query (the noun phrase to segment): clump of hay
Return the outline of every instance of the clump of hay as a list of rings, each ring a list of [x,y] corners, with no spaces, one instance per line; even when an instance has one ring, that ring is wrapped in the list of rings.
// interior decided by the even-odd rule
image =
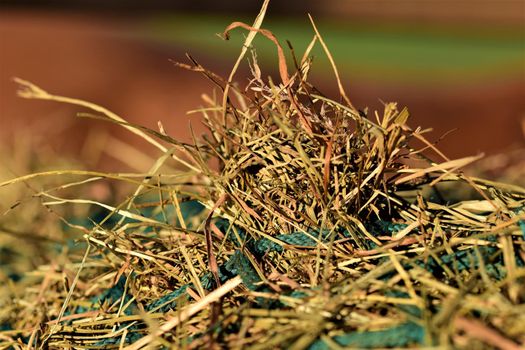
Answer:
[[[182,66],[203,73],[223,90],[223,99],[205,97],[206,106],[199,110],[210,132],[192,145],[180,143],[163,133],[132,125],[104,108],[82,101],[51,94],[26,81],[20,80],[22,97],[59,101],[84,106],[140,135],[163,152],[146,174],[107,174],[84,171],[38,173],[3,182],[0,186],[32,181],[47,175],[82,177],[35,193],[46,208],[84,204],[100,209],[90,222],[78,223],[62,216],[65,224],[83,235],[71,253],[62,251],[34,269],[31,282],[13,282],[9,290],[11,305],[3,305],[1,343],[5,347],[94,348],[118,348],[137,349],[149,345],[182,348],[319,349],[393,347],[517,348],[524,344],[525,262],[525,189],[469,177],[458,170],[480,157],[449,160],[424,138],[422,130],[407,126],[408,111],[390,103],[372,117],[354,107],[339,82],[340,102],[325,97],[308,83],[309,52],[316,42],[326,47],[314,24],[315,38],[290,76],[282,48],[270,31],[260,29],[267,1],[252,27],[236,21],[224,33],[241,26],[249,31],[239,63],[257,32],[274,41],[278,50],[280,83],[263,78],[255,58],[251,60],[253,78],[244,90],[232,83],[238,63],[226,82],[196,63]],[[66,198],[58,191],[109,179],[136,186],[124,202],[115,205],[82,198]],[[173,162],[184,170],[164,172]],[[429,150],[443,161],[431,161]]]

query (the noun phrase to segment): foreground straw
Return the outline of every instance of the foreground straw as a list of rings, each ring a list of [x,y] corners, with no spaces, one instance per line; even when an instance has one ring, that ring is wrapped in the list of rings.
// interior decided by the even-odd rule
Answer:
[[[180,143],[163,133],[132,125],[113,113],[94,104],[49,93],[27,81],[19,80],[21,97],[72,103],[87,107],[143,137],[163,153],[144,174],[107,174],[83,171],[42,172],[0,183],[0,187],[39,181],[54,176],[65,180],[60,186],[45,186],[31,195],[64,221],[64,233],[80,233],[61,246],[45,245],[47,260],[7,290],[9,297],[0,314],[2,327],[0,347],[113,348],[138,349],[144,347],[267,349],[390,348],[486,348],[517,349],[525,344],[525,189],[515,185],[503,184],[467,176],[460,170],[481,156],[450,160],[425,139],[423,131],[408,126],[409,111],[387,103],[383,112],[370,116],[355,108],[346,94],[333,63],[342,103],[322,95],[308,82],[311,48],[319,41],[333,61],[315,25],[313,41],[291,75],[278,41],[269,30],[260,29],[268,1],[252,25],[235,22],[226,29],[224,36],[238,27],[248,30],[245,47],[226,82],[196,62],[181,66],[204,74],[223,90],[222,98],[204,97],[206,106],[198,110],[210,132],[191,145]],[[237,68],[257,32],[276,43],[280,82],[263,77],[254,55],[250,61],[253,78],[244,90],[232,83]],[[76,196],[75,191],[98,181],[111,181],[135,186],[122,203],[106,203]],[[59,209],[82,205],[90,208],[89,219],[80,222]]]

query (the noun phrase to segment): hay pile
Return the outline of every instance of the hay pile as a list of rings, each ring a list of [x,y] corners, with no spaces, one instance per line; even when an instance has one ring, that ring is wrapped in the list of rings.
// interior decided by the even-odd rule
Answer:
[[[404,348],[517,349],[525,344],[525,190],[519,186],[505,185],[466,176],[458,170],[480,157],[450,160],[423,137],[424,131],[408,127],[409,112],[389,102],[381,113],[368,114],[353,107],[338,79],[341,101],[326,98],[308,83],[309,52],[316,42],[326,47],[318,32],[301,60],[295,59],[295,73],[289,75],[283,51],[271,33],[260,29],[267,2],[252,27],[234,22],[224,33],[241,26],[249,31],[241,57],[226,82],[195,62],[184,67],[200,72],[220,86],[223,98],[205,97],[206,106],[199,110],[210,132],[191,145],[178,142],[164,133],[133,125],[101,107],[82,101],[54,95],[20,79],[22,97],[67,102],[93,109],[99,117],[123,125],[158,147],[163,152],[147,174],[106,174],[84,171],[38,173],[6,181],[1,186],[29,183],[49,175],[64,176],[63,185],[35,190],[34,195],[47,208],[88,204],[92,210],[88,220],[77,222],[63,214],[65,238],[59,247],[47,242],[48,260],[4,288],[0,316],[0,348],[114,348],[137,349],[147,346],[190,349],[211,348],[283,349]],[[263,78],[254,55],[251,60],[253,78],[244,89],[231,83],[236,70],[257,32],[277,43],[280,83]],[[114,205],[83,198],[67,197],[63,191],[100,181],[116,181],[136,185],[124,202]],[[184,170],[164,172],[174,164]],[[71,239],[73,232],[80,232],[80,238]]]

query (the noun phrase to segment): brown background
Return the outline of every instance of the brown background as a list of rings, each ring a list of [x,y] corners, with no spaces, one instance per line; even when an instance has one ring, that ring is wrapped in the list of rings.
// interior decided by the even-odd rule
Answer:
[[[13,137],[32,137],[37,150],[52,149],[63,154],[80,155],[93,167],[120,168],[121,164],[105,161],[101,163],[90,147],[111,147],[103,137],[106,131],[146,151],[151,149],[126,131],[99,121],[74,118],[81,108],[47,102],[23,100],[15,96],[16,86],[10,78],[17,76],[29,80],[53,93],[85,99],[107,107],[132,122],[155,128],[160,119],[169,134],[189,142],[189,117],[184,113],[199,106],[201,93],[211,91],[211,86],[199,75],[174,68],[169,59],[183,60],[184,48],[173,45],[159,46],[132,34],[134,26],[140,17],[135,13],[119,14],[77,10],[49,9],[10,6],[2,9],[0,17],[0,146],[11,144]],[[427,85],[423,88],[416,83],[396,84],[367,81],[356,81],[347,76],[344,81],[351,81],[350,95],[356,105],[362,107],[380,108],[379,99],[398,102],[409,107],[412,115],[410,124],[435,128],[431,138],[436,139],[445,132],[457,129],[438,144],[451,158],[482,152],[493,154],[523,147],[525,108],[525,65],[524,70],[515,76],[472,84],[467,81],[446,87]],[[418,11],[384,1],[379,12],[378,2],[353,2],[352,6],[345,7],[343,1],[333,1],[333,7],[319,14],[365,18],[389,16],[395,20],[426,21],[439,2],[429,1]],[[488,17],[492,24],[520,21],[519,3],[511,2],[495,11],[486,5],[480,6],[464,0],[462,9],[447,17],[446,11],[436,11],[433,20],[441,23],[460,20],[486,21]],[[212,68],[223,74],[228,72],[235,58],[225,62],[216,62],[211,57],[199,57],[202,64],[210,63]],[[335,95],[332,80],[318,82],[325,91]],[[91,139],[86,147],[86,135],[100,135]],[[193,117],[193,126],[200,130],[198,120]],[[469,12],[463,8],[481,10]]]

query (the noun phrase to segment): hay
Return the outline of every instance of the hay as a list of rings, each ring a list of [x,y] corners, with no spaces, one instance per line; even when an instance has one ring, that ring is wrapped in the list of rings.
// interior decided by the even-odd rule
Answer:
[[[467,176],[459,170],[480,156],[449,160],[424,138],[424,131],[408,127],[409,111],[389,102],[381,113],[368,114],[353,107],[335,70],[341,98],[339,102],[322,95],[307,81],[311,63],[308,53],[317,41],[329,52],[317,29],[311,45],[290,76],[279,41],[268,31],[261,28],[267,1],[253,26],[235,22],[224,33],[240,26],[250,31],[239,59],[226,83],[193,60],[186,68],[200,72],[217,84],[224,96],[205,97],[206,106],[198,110],[210,132],[188,146],[162,133],[127,123],[124,119],[92,103],[54,95],[24,80],[19,80],[21,97],[73,103],[94,110],[100,118],[123,125],[156,146],[163,153],[146,174],[108,174],[84,171],[41,172],[1,182],[0,187],[27,184],[50,177],[63,179],[62,185],[33,190],[33,196],[48,210],[81,205],[90,207],[88,219],[79,223],[66,211],[57,214],[65,224],[60,243],[47,243],[48,250],[59,249],[18,281],[10,280],[2,302],[0,342],[1,348],[114,348],[137,349],[144,347],[261,349],[416,348],[490,348],[517,349],[525,344],[525,189]],[[232,83],[234,75],[256,32],[274,41],[278,50],[280,83],[263,77],[253,53],[250,61],[253,77],[244,89]],[[136,186],[122,203],[107,203],[73,195],[75,189],[99,181],[114,181]]]

